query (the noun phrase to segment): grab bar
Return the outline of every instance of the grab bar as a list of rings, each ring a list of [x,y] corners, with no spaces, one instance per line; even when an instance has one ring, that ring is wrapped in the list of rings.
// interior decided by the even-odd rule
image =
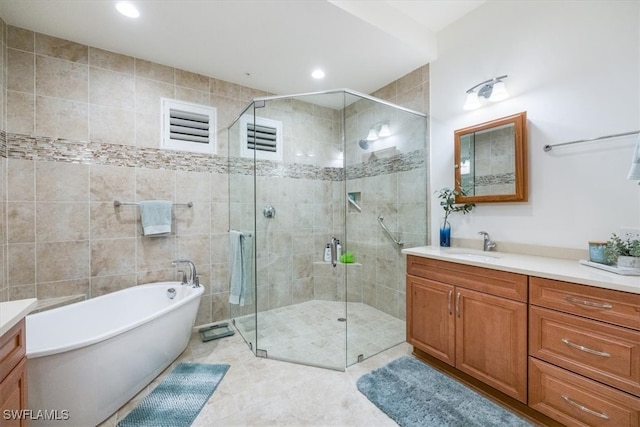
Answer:
[[[347,199],[349,203],[351,203],[360,213],[362,210],[362,208],[357,204],[355,200],[348,196]]]
[[[380,225],[385,233],[387,234],[398,247],[400,247],[404,246],[404,242],[400,240],[395,239],[391,232],[389,230],[384,224],[383,221],[384,219],[382,215],[380,215],[377,220]]]

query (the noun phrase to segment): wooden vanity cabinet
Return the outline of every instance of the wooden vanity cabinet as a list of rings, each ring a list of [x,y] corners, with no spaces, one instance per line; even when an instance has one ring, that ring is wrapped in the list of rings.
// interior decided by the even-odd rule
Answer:
[[[430,355],[478,379],[488,385],[522,402],[527,403],[527,276],[523,275],[408,255],[407,260],[407,339],[410,344]]]
[[[8,427],[26,427],[28,423],[26,418],[15,418],[5,419],[5,411],[19,411],[27,408],[26,348],[25,343],[25,321],[23,319],[0,337],[0,425]]]
[[[530,283],[529,384],[529,406],[568,426],[605,425],[618,426],[640,426],[640,295],[536,277],[531,277]]]

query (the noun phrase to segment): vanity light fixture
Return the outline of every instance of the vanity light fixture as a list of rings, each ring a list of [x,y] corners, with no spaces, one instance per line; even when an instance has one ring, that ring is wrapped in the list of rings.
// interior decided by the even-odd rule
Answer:
[[[131,2],[125,1],[121,1],[117,3],[116,4],[116,8],[119,12],[127,17],[132,18],[137,18],[141,15],[140,14],[138,10]]]
[[[366,138],[367,141],[374,141],[378,139],[378,135],[375,128],[373,126],[371,129],[370,127],[368,134]]]
[[[466,110],[471,110],[479,107],[482,105],[480,98],[488,99],[491,102],[498,102],[508,98],[509,95],[504,83],[502,80],[508,77],[506,74],[502,76],[496,77],[482,82],[474,86],[466,91],[467,95],[466,101],[463,107]]]

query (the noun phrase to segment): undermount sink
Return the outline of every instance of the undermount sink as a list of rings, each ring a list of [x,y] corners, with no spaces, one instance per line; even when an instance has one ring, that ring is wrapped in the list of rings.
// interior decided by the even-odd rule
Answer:
[[[466,259],[483,262],[491,262],[501,258],[498,254],[495,254],[487,252],[478,252],[470,250],[460,249],[452,249],[444,251],[448,254],[455,257],[465,258]]]

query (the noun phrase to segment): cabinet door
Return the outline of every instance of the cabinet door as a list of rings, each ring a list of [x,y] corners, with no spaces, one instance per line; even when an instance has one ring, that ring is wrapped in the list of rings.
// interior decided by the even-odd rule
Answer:
[[[456,313],[456,367],[525,404],[527,397],[527,305],[524,303],[456,287],[455,303]]]
[[[20,411],[27,408],[26,358],[23,359],[0,384],[0,425],[4,427],[26,427],[28,424],[27,418],[19,418]]]
[[[454,293],[454,287],[449,285],[408,275],[407,280],[408,295],[407,300],[407,338],[408,342],[423,351],[451,365],[454,365],[455,348],[455,322],[453,301]]]

